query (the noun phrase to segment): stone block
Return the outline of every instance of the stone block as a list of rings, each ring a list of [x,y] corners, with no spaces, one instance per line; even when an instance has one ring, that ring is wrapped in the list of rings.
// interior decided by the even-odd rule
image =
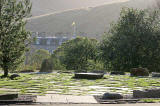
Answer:
[[[153,72],[152,75],[152,77],[160,77],[160,73]]]
[[[134,90],[133,93],[133,97],[136,98],[160,98],[160,89],[147,89],[142,91],[138,90]]]
[[[1,94],[0,96],[0,100],[11,100],[17,98],[18,98],[18,94]]]
[[[123,99],[123,96],[121,94],[115,93],[107,93],[103,94],[103,95],[102,99]]]

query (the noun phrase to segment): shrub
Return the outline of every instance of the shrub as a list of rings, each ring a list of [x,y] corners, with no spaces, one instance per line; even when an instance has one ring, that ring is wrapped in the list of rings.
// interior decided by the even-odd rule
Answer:
[[[125,72],[121,71],[113,71],[109,74],[114,75],[125,75]]]
[[[132,68],[130,72],[130,75],[133,76],[149,76],[149,70],[146,68]]]
[[[66,70],[65,65],[61,63],[61,61],[57,58],[53,57],[49,58],[52,60],[53,65],[53,69],[56,70]]]
[[[52,56],[53,59],[58,59],[63,66],[65,66],[67,70],[85,70],[92,68],[93,68],[94,65],[92,64],[95,64],[97,49],[97,40],[95,39],[90,39],[86,37],[77,37],[77,38],[70,40],[64,43],[58,48],[55,50],[53,55]]]
[[[34,51],[34,52],[29,54],[28,52],[29,56],[28,54],[26,61],[26,64],[34,67],[39,70],[41,66],[42,62],[44,59],[48,59],[50,57],[50,53],[46,50],[42,49],[41,49]]]
[[[53,68],[53,63],[51,59],[44,59],[41,66],[40,72],[52,72]]]
[[[25,65],[23,62],[17,69],[17,70],[12,72],[12,73],[19,72],[17,73],[22,72],[35,72],[36,70],[36,66],[34,65]]]
[[[31,69],[24,69],[26,70],[22,70],[19,72],[24,73],[30,73],[35,71]]]

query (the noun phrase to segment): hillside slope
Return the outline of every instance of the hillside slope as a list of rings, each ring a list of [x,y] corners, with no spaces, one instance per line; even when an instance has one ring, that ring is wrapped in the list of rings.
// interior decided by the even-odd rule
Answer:
[[[109,3],[112,2],[123,1],[121,0],[31,0],[32,4],[33,4],[32,9],[32,15],[35,16],[42,15],[55,12],[59,12],[61,11],[75,9],[79,8],[94,7],[98,6],[103,5],[109,2]]]
[[[147,8],[151,8],[155,6],[155,1],[153,0],[129,0],[131,1],[121,3],[117,3],[106,5],[96,7],[92,8],[82,9],[77,9],[63,12],[40,17],[34,19],[30,19],[28,24],[27,25],[27,29],[28,29],[33,32],[49,32],[54,34],[58,32],[70,33],[70,36],[74,35],[73,34],[73,28],[71,25],[74,20],[76,22],[77,30],[77,35],[79,35],[84,32],[85,34],[86,32],[86,36],[98,38],[105,32],[108,31],[109,27],[110,27],[110,23],[117,20],[119,16],[120,11],[122,7],[130,7],[142,9]]]

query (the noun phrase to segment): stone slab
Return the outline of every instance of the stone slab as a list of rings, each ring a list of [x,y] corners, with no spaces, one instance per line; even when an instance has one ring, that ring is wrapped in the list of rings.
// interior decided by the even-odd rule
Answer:
[[[98,102],[93,98],[95,97],[92,96],[67,96],[68,103],[80,103],[85,104],[89,103],[90,104],[94,104]]]
[[[47,94],[46,96],[37,96],[37,98],[36,102],[43,103],[62,103],[69,104],[73,103],[80,104],[80,103],[85,104],[94,104],[98,103],[94,98],[93,96],[80,96],[66,95],[51,94]]]
[[[36,102],[45,103],[53,102],[52,101],[52,97],[49,95],[45,95],[47,96],[37,96],[37,98]]]
[[[51,104],[52,103],[54,102],[55,103],[68,103],[67,98],[67,97],[68,96],[64,95],[53,94],[52,96],[52,100]]]
[[[42,104],[36,105],[17,105],[20,106],[160,106],[160,103],[141,103],[137,104],[106,104],[108,105],[104,104],[50,104],[46,105]],[[2,105],[5,106],[18,106],[16,105]]]

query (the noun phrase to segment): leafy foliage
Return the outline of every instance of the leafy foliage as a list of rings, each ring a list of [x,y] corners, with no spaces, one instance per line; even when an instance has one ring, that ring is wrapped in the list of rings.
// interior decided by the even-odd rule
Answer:
[[[157,5],[160,10],[160,1],[158,0],[156,0]]]
[[[54,55],[53,53],[52,58],[58,58],[60,61],[62,65],[63,63],[66,67],[66,69],[72,70],[87,69],[88,66],[89,68],[89,61],[92,62],[89,60],[96,60],[97,46],[96,47],[97,43],[97,40],[93,39],[90,39],[86,37],[78,37],[75,39],[73,39],[67,42],[62,44],[56,51],[55,49]]]
[[[4,71],[4,76],[8,76],[8,71],[11,70],[15,70],[18,65],[22,62],[23,62],[24,52],[28,49],[26,48],[29,43],[30,34],[29,32],[25,30],[26,21],[23,19],[29,16],[31,8],[31,5],[29,0],[0,0],[0,52],[1,50],[0,57],[0,61],[1,61],[0,65]]]
[[[53,64],[51,59],[44,59],[41,66],[40,72],[52,72],[53,68]]]
[[[112,25],[110,30],[109,33],[106,33],[104,38],[100,45],[101,55],[101,59],[105,62],[105,66],[111,70],[120,71],[128,71],[132,68],[140,67],[144,67],[147,68],[152,71],[156,71],[160,70],[159,63],[160,65],[160,25],[159,21],[160,21],[159,17],[159,13],[156,11],[139,10],[135,9],[124,8],[121,12],[118,22]]]
[[[50,53],[46,50],[42,49],[38,49],[40,50],[37,50],[29,55],[28,58],[29,58],[27,64],[33,66],[34,66],[38,69],[40,69],[42,62],[44,59],[48,59],[50,57]]]

